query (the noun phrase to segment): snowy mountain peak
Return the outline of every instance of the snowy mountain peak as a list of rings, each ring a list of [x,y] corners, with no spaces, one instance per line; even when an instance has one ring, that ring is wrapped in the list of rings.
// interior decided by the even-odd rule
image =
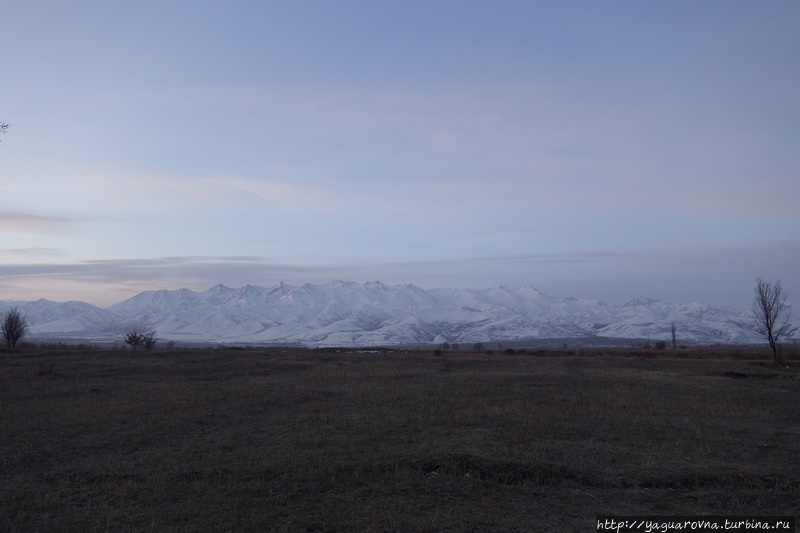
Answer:
[[[655,305],[663,302],[659,300],[647,297],[638,297],[630,300],[623,305],[623,307],[627,307],[650,306]]]
[[[133,327],[155,329],[161,339],[198,342],[289,343],[340,345],[376,345],[443,342],[464,343],[517,340],[531,338],[559,338],[584,336],[670,339],[672,322],[676,323],[678,340],[684,343],[753,343],[761,340],[753,331],[749,314],[734,310],[725,310],[699,304],[679,305],[641,296],[617,307],[601,301],[551,297],[530,286],[498,287],[485,290],[453,289],[425,290],[412,284],[388,285],[378,281],[360,283],[338,280],[323,284],[307,284],[297,287],[282,282],[270,288],[254,285],[232,288],[220,284],[199,293],[186,289],[145,291],[106,310],[79,302],[58,303],[42,300],[26,303],[0,302],[0,312],[15,305],[29,316],[32,335],[120,340],[122,332]]]
[[[203,292],[207,295],[217,297],[224,298],[229,296],[237,290],[221,284],[217,284]]]

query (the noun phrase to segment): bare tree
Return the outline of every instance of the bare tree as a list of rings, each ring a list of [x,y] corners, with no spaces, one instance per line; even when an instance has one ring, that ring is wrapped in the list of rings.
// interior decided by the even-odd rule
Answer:
[[[28,328],[27,318],[20,313],[18,309],[15,308],[6,312],[0,325],[7,347],[11,348],[15,348],[17,343],[25,334]]]
[[[142,345],[146,350],[150,350],[156,347],[157,342],[156,331],[152,329],[151,331],[142,333],[136,331],[126,334],[125,339],[125,343],[132,347],[135,350]]]
[[[9,127],[10,125],[3,121],[0,121],[0,133],[2,133],[4,134]]]
[[[152,330],[141,335],[142,339],[142,343],[147,351],[151,350],[156,347],[157,341],[156,335],[156,331]]]
[[[776,363],[783,364],[780,342],[781,338],[785,335],[790,327],[788,321],[790,314],[784,307],[789,294],[783,291],[781,281],[765,281],[758,277],[754,291],[755,295],[752,307],[755,330],[768,341]]]
[[[144,343],[144,336],[136,331],[131,332],[125,335],[125,343],[132,347],[135,350]]]

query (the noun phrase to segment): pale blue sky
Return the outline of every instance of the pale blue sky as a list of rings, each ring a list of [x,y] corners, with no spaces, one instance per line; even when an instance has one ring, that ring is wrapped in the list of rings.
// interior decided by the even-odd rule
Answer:
[[[617,304],[638,295],[748,308],[755,277],[782,278],[786,289],[800,291],[800,148],[800,3],[795,1],[555,2],[476,1],[110,2],[28,0],[0,6],[4,38],[0,58],[0,119],[12,125],[0,144],[0,300],[79,299],[106,306],[146,289],[329,281],[336,279],[468,288],[529,284],[554,296],[596,298]]]

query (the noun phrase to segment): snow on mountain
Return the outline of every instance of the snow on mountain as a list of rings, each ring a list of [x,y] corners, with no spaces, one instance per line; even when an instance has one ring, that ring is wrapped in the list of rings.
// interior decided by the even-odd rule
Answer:
[[[61,303],[42,299],[32,302],[16,302],[0,301],[0,315],[15,308],[27,317],[29,326],[28,335],[32,337],[61,335],[66,336],[80,335],[106,332],[113,329],[120,321],[120,317],[110,311],[83,302],[71,301]]]
[[[219,285],[198,293],[187,289],[145,291],[106,310],[80,302],[0,302],[0,312],[15,306],[28,315],[31,338],[52,336],[120,340],[124,332],[136,330],[156,330],[159,338],[179,341],[243,343],[301,343],[311,345],[381,345],[411,343],[465,343],[520,340],[528,338],[607,337],[670,340],[671,324],[675,321],[679,343],[741,343],[762,342],[753,331],[748,313],[700,304],[676,304],[648,298],[638,298],[616,307],[601,301],[551,297],[529,286],[492,288],[487,290],[451,289],[424,290],[413,285],[387,285],[380,282],[356,283],[336,280],[325,284],[290,285],[283,283],[271,288],[252,285],[236,288]]]

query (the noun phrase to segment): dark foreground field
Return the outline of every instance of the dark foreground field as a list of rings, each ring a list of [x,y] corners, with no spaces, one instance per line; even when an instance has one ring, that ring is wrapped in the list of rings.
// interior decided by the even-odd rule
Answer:
[[[123,351],[45,352],[0,353],[0,531],[34,531],[593,531],[597,514],[682,515],[689,514],[798,515],[800,510],[800,382],[798,368],[777,368],[763,351],[758,360],[733,359],[723,351],[716,354],[658,352],[658,357],[626,353],[454,354],[445,359],[422,351],[402,354],[215,350],[135,353]]]

